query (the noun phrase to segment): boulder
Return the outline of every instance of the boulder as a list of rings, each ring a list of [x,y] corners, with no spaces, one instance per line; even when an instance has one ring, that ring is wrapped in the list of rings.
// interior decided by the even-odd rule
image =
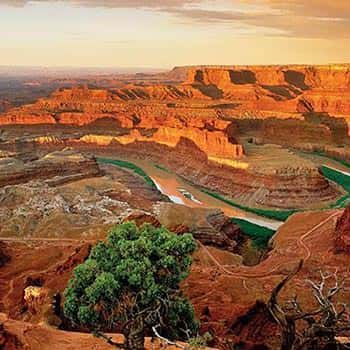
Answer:
[[[28,286],[24,291],[24,303],[29,312],[41,323],[48,324],[48,325],[58,327],[62,322],[59,316],[59,306],[61,298],[59,294],[49,289],[44,287],[32,286]]]
[[[154,210],[156,217],[162,225],[168,228],[169,230],[178,234],[190,233],[203,244],[225,249],[233,252],[242,233],[239,227],[231,222],[230,218],[226,217],[220,209],[196,208],[190,208],[185,206],[172,203],[158,203],[154,206]]]

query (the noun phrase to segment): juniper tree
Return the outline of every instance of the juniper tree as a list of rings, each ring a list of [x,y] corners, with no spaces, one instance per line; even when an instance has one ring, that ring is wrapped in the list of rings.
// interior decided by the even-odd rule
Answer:
[[[167,337],[175,339],[184,339],[196,334],[198,325],[195,319],[193,307],[180,291],[179,284],[187,275],[192,262],[191,255],[197,247],[191,234],[178,236],[163,228],[156,228],[148,224],[138,228],[134,222],[127,222],[111,229],[105,242],[98,243],[92,250],[87,260],[82,264],[76,267],[65,293],[64,313],[74,324],[88,328],[95,334],[105,338],[111,345],[113,341],[104,335],[103,331],[122,331],[126,338],[124,349],[144,349],[144,337],[155,329]]]

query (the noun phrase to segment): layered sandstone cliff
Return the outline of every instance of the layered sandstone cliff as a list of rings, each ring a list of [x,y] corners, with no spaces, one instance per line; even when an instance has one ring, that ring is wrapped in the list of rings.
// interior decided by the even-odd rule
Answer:
[[[185,67],[187,74],[187,83],[191,83],[200,79],[206,84],[214,84],[220,87],[227,86],[234,84],[238,85],[251,84],[257,84],[269,86],[285,85],[289,84],[301,90],[306,90],[309,88],[332,89],[348,89],[350,82],[350,65],[325,65],[321,66],[295,65],[272,65],[268,66],[201,66]]]
[[[349,113],[350,109],[349,99],[350,95],[350,65],[330,65],[328,66],[248,66],[188,67],[187,72],[187,79],[184,83],[194,86],[203,91],[207,90],[208,94],[215,98],[231,99],[241,102],[243,108],[248,109],[296,112],[326,112],[340,115]]]
[[[183,67],[181,77],[187,76],[182,83],[168,84],[129,84],[125,83],[123,87],[106,89],[81,87],[56,90],[49,99],[42,99],[29,108],[15,109],[0,117],[0,124],[23,123],[35,123],[62,123],[85,124],[109,114],[115,115],[126,111],[125,104],[129,102],[137,111],[137,105],[141,102],[146,104],[163,101],[169,103],[176,108],[179,101],[186,101],[188,108],[193,103],[198,112],[202,114],[206,108],[220,110],[245,111],[257,112],[262,110],[270,114],[274,112],[295,114],[309,112],[323,112],[335,115],[347,115],[350,111],[350,65],[330,65],[328,66],[223,66]],[[48,115],[41,112],[45,110]],[[202,105],[198,104],[200,100]]]
[[[203,131],[194,128],[190,129],[178,129],[166,127],[161,127],[154,132],[151,136],[145,136],[141,134],[139,130],[135,129],[126,135],[113,137],[114,136],[92,135],[85,135],[78,141],[81,142],[104,146],[108,146],[116,142],[126,145],[137,142],[152,142],[165,145],[174,148],[179,143],[182,138],[190,140],[209,157],[213,157],[233,159],[239,158],[243,156],[243,146],[238,144],[233,144],[229,142],[227,137],[220,131],[208,132],[210,131]]]

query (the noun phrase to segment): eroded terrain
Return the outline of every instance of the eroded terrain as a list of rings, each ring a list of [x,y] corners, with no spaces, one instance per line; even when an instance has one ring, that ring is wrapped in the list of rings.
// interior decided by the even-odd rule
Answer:
[[[104,238],[110,226],[127,220],[163,225],[178,234],[191,232],[199,243],[190,276],[181,287],[194,305],[203,330],[214,334],[213,346],[229,349],[228,342],[273,349],[278,347],[279,336],[276,324],[265,307],[273,287],[303,259],[303,268],[282,294],[284,300],[298,293],[301,304],[307,308],[313,298],[304,281],[308,278],[317,279],[320,268],[346,275],[349,262],[349,209],[343,212],[349,192],[347,166],[350,156],[348,124],[350,108],[347,97],[350,93],[350,67],[345,66],[198,67],[175,68],[172,72],[141,76],[121,76],[94,80],[96,87],[80,86],[59,89],[29,104],[12,107],[6,102],[0,102],[0,267],[0,310],[5,330],[0,329],[0,345],[7,344],[19,349],[33,348],[33,338],[40,344],[47,334],[49,349],[72,349],[72,343],[104,349],[109,347],[80,333],[64,333],[54,328],[69,329],[60,307],[62,295],[74,267],[85,260],[93,244]],[[261,226],[277,231],[266,247],[257,247],[254,236],[261,234]],[[257,225],[254,233],[231,221],[232,217]],[[322,169],[325,164],[344,176],[338,181],[339,174],[331,179]]]

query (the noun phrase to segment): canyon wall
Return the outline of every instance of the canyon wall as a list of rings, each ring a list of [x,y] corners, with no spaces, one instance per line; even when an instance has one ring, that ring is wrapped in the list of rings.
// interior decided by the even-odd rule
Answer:
[[[215,94],[219,98],[236,100],[242,103],[242,108],[251,109],[301,113],[313,111],[343,115],[350,114],[350,65],[331,65],[327,66],[236,66],[228,67],[224,66],[212,67],[188,67],[186,83],[204,91],[211,91],[213,99]]]
[[[326,180],[316,167],[296,164],[292,159],[289,166],[278,170],[270,167],[262,168],[231,166],[212,161],[208,157],[192,140],[182,138],[175,148],[154,142],[138,142],[123,144],[116,142],[101,144],[94,143],[92,138],[89,143],[76,140],[70,144],[75,147],[91,152],[96,152],[104,156],[116,156],[128,159],[138,159],[147,160],[152,163],[159,164],[193,183],[216,192],[221,193],[229,198],[234,198],[234,201],[251,207],[264,206],[285,209],[322,207],[333,202],[337,198],[341,196],[341,192]]]
[[[292,85],[296,88],[302,90],[315,89],[348,89],[350,84],[350,65],[328,65],[318,66],[296,65],[272,65],[270,66],[199,66],[187,67],[187,76],[186,83],[192,83],[200,80],[207,84],[214,84],[220,87],[229,86],[233,84],[239,85],[250,84],[257,84],[269,86],[278,85]]]

